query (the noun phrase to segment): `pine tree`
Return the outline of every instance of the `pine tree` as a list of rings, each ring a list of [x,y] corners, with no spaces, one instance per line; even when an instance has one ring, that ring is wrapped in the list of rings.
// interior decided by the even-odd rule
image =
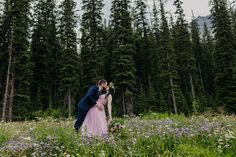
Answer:
[[[106,54],[105,48],[104,48],[102,35],[103,31],[102,22],[102,15],[103,1],[101,0],[83,0],[82,3],[82,8],[83,12],[81,26],[82,37],[81,38],[81,49],[82,71],[82,75],[83,89],[87,89],[91,84],[93,84],[97,83],[98,79],[102,78],[104,74],[104,58]]]
[[[29,50],[29,31],[30,17],[29,19],[30,13],[30,8],[31,8],[29,0],[23,0],[19,1],[16,1],[13,8],[14,10],[13,15],[14,13],[15,18],[14,22],[15,28],[14,26],[13,51],[14,49],[16,54],[15,71],[15,87],[16,91],[14,101],[13,114],[17,116],[22,116],[18,118],[23,118],[29,116],[30,112],[31,101],[30,97],[31,89],[30,91],[32,76],[32,69],[31,54]]]
[[[29,50],[28,52],[29,44],[28,38],[29,36],[29,20],[30,2],[26,0],[20,1],[14,1],[6,2],[5,13],[5,18],[2,27],[1,31],[6,31],[5,37],[1,38],[1,41],[3,44],[1,48],[2,52],[8,55],[6,63],[7,67],[6,70],[7,70],[5,78],[6,78],[4,93],[3,105],[2,114],[2,120],[7,121],[12,121],[14,114],[20,117],[25,118],[24,116],[28,116],[29,112],[30,102],[31,104],[30,97],[30,86],[31,82],[32,70],[31,72],[32,65],[30,61],[31,57]],[[5,32],[0,32],[3,34]]]
[[[209,30],[205,22],[204,24],[204,28],[202,40],[203,50],[203,55],[202,60],[203,68],[202,72],[203,76],[203,83],[205,87],[206,93],[208,97],[213,97],[214,93],[214,70],[213,72],[214,66],[214,50],[213,39]]]
[[[9,5],[10,5],[8,1],[5,1],[5,3],[3,3],[3,7],[1,19],[0,24],[0,99],[1,103],[4,96],[5,89],[5,85],[7,69],[7,63],[9,55],[8,55],[9,53],[7,52],[11,34],[12,30],[12,15],[10,12]]]
[[[204,93],[205,89],[204,84],[203,85],[203,81],[204,77],[203,79],[202,66],[203,66],[202,62],[203,58],[202,53],[202,46],[200,41],[201,39],[200,40],[199,24],[198,26],[197,20],[194,16],[193,14],[193,18],[191,22],[191,32],[192,46],[193,52],[196,59],[196,64],[197,68],[200,78],[201,83],[201,87]]]
[[[13,1],[5,1],[2,23],[1,28],[1,33],[0,37],[1,41],[1,63],[2,61],[1,68],[1,80],[2,90],[1,88],[2,98],[3,98],[1,102],[3,102],[1,116],[1,120],[4,121],[11,121],[12,119],[12,111],[14,92],[13,94],[14,88],[14,82],[15,78],[14,76],[14,72],[13,57],[15,60],[15,56],[13,56],[12,46],[13,42],[13,15],[12,13]]]
[[[193,14],[193,17],[191,23],[191,37],[193,54],[196,61],[197,73],[194,78],[196,95],[198,98],[198,100],[201,105],[202,106],[198,106],[198,109],[194,110],[203,110],[205,107],[207,99],[205,83],[204,82],[205,79],[203,71],[204,69],[204,59],[208,59],[207,58],[203,58],[203,50],[201,41],[200,36],[199,26],[196,19]]]
[[[196,71],[195,61],[196,62],[192,51],[190,39],[190,35],[188,31],[188,25],[186,21],[184,19],[184,15],[182,7],[182,1],[178,0],[174,0],[174,5],[176,6],[176,10],[175,14],[177,15],[177,21],[174,30],[174,44],[177,55],[177,62],[179,66],[180,79],[182,80],[181,85],[182,90],[185,96],[189,100],[188,102],[192,104],[196,99],[195,88],[195,84],[194,80]],[[191,108],[192,107],[188,107],[188,110],[184,111],[187,113]]]
[[[160,21],[159,20],[158,13],[159,15],[158,9],[156,5],[156,4],[155,0],[154,0],[153,9],[152,14],[153,12],[152,25],[152,33],[154,34],[155,38],[155,44],[158,49],[159,45],[159,39],[160,35],[159,24]]]
[[[58,93],[58,83],[59,75],[58,62],[58,57],[61,49],[59,41],[59,34],[57,26],[58,25],[58,21],[57,16],[58,16],[58,12],[56,4],[56,0],[47,0],[47,8],[49,16],[48,22],[47,23],[49,31],[48,41],[50,49],[50,53],[49,68],[50,66],[49,77],[50,80],[49,85],[49,107],[58,107],[58,98],[59,100]]]
[[[182,92],[180,89],[178,72],[177,65],[177,58],[174,49],[173,42],[172,42],[169,28],[165,13],[164,5],[162,1],[163,0],[160,0],[161,25],[160,28],[160,47],[159,52],[160,62],[159,66],[160,70],[158,74],[157,74],[159,78],[158,80],[159,84],[158,87],[160,95],[159,98],[160,100],[162,99],[167,101],[161,101],[159,103],[161,107],[161,111],[166,111],[170,112],[172,111],[176,114],[177,114],[179,109],[179,112],[183,112],[186,108],[186,103],[183,96]]]
[[[158,101],[157,97],[158,89],[157,90],[158,82],[159,64],[160,60],[159,59],[158,52],[160,45],[160,32],[159,27],[160,23],[159,16],[159,12],[155,1],[154,1],[151,19],[151,28],[149,32],[148,37],[141,39],[143,40],[147,40],[147,45],[142,45],[143,49],[144,50],[140,50],[140,52],[144,54],[145,55],[149,55],[149,65],[146,64],[147,67],[143,69],[149,73],[149,77],[147,77],[147,78],[149,85],[148,90],[145,90],[145,88],[141,88],[141,92],[139,96],[139,111],[143,111],[147,110],[148,112],[153,111],[160,111],[158,108]],[[137,40],[137,45],[138,43],[143,41],[138,41]],[[148,48],[144,49],[144,46]],[[142,62],[146,62],[144,61],[140,59]]]
[[[151,52],[149,37],[149,33],[150,33],[147,16],[147,7],[145,1],[141,0],[135,0],[134,17],[134,26],[136,43],[135,47],[136,51],[135,61],[137,72],[138,78],[137,82],[140,90],[144,90],[148,94],[150,93],[151,83],[151,56]]]
[[[77,96],[75,92],[78,91],[79,77],[79,60],[77,50],[77,41],[75,28],[77,23],[76,18],[77,18],[75,12],[76,7],[76,3],[72,0],[65,0],[61,3],[60,8],[61,9],[60,16],[61,14],[60,23],[60,34],[61,48],[62,48],[61,52],[59,56],[59,78],[60,90],[64,98],[64,106],[68,106],[68,111],[69,117],[71,116],[72,108],[72,101],[75,96]]]
[[[119,97],[122,102],[123,114],[129,114],[133,113],[134,109],[134,96],[135,78],[134,55],[134,38],[131,25],[132,22],[129,10],[129,5],[130,1],[128,0],[112,0],[111,16],[112,38],[114,44],[113,47],[114,48],[112,53],[113,55],[112,69],[115,80],[116,83],[119,91],[118,93]]]
[[[113,50],[113,46],[114,44],[112,40],[112,33],[111,22],[106,23],[106,21],[105,19],[103,26],[103,39],[105,48],[107,52],[106,56],[105,57],[105,63],[104,68],[105,78],[110,81],[113,81],[114,79],[114,78],[111,65],[112,65],[113,61],[113,53],[112,55]]]
[[[235,70],[235,54],[236,52],[233,41],[233,35],[231,26],[231,22],[228,8],[227,7],[227,2],[223,0],[212,0],[211,3],[212,7],[211,10],[212,16],[212,20],[215,36],[216,43],[216,47],[214,55],[215,71],[215,84],[216,98],[218,106],[225,105],[229,112],[236,112],[236,97],[235,93],[236,89]]]
[[[35,18],[36,19],[35,23],[32,38],[31,49],[34,66],[34,70],[32,88],[32,98],[33,102],[36,106],[35,109],[45,109],[49,107],[53,107],[56,102],[57,81],[58,77],[57,59],[60,48],[57,32],[56,24],[55,7],[55,1],[51,0],[43,1],[45,0],[40,0],[36,6],[35,11],[36,9]]]
[[[235,0],[233,1],[232,2],[230,6],[231,19],[232,23],[232,28],[234,36],[234,39],[235,43],[234,41],[235,45],[234,44],[236,50],[236,1]]]

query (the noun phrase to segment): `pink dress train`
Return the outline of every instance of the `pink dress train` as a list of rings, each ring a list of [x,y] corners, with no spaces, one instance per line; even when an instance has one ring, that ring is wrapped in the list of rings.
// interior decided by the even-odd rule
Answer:
[[[105,112],[105,108],[101,111],[95,106],[93,106],[88,112],[84,121],[81,128],[81,132],[83,136],[90,136],[88,137],[95,136],[106,137],[107,135],[108,128],[106,118]],[[100,95],[98,101],[97,99],[97,103],[99,103],[103,105],[103,108],[106,104],[106,98],[105,100],[106,94],[102,94],[104,95]]]

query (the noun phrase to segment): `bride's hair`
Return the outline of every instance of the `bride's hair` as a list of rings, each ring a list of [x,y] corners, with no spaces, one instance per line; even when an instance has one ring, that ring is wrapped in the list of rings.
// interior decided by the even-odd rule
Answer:
[[[109,88],[107,95],[106,93],[106,98],[110,95],[113,97],[115,90],[114,83],[112,82],[110,82],[108,86]]]

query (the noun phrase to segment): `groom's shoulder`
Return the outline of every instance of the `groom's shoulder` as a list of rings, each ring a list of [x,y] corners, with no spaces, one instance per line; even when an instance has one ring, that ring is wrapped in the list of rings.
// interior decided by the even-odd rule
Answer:
[[[95,90],[99,88],[98,87],[97,85],[93,85],[92,86],[91,85],[89,89],[91,90]]]

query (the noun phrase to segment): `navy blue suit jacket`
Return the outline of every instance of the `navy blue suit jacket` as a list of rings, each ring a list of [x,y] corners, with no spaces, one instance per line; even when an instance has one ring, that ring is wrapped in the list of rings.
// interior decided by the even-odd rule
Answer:
[[[81,109],[85,111],[88,111],[91,107],[95,105],[97,100],[98,100],[99,96],[99,87],[95,85],[93,86],[91,86],[88,90],[86,94],[79,103],[78,106]]]

